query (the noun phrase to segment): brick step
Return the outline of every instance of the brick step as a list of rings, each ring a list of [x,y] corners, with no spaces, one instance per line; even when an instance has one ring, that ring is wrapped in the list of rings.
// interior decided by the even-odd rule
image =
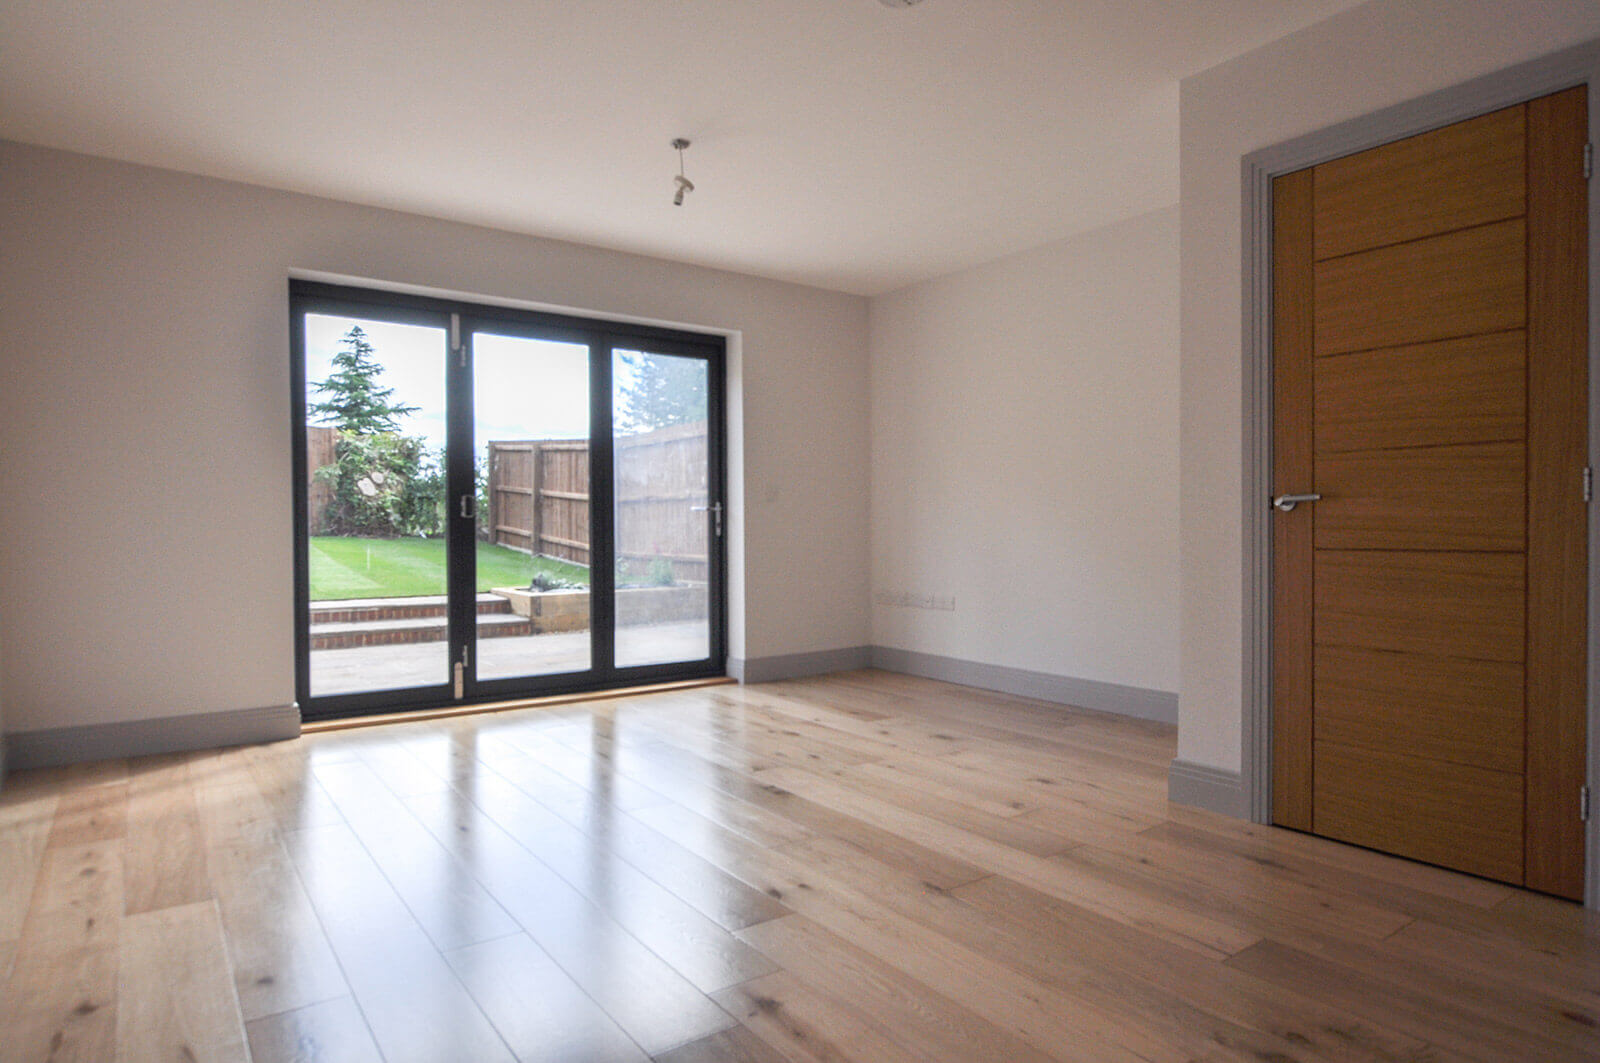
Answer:
[[[407,598],[325,601],[314,603],[310,611],[311,625],[330,623],[353,623],[437,617],[447,616],[447,600],[443,595]],[[486,593],[477,595],[477,615],[509,614],[512,610],[509,600],[496,595]]]
[[[406,618],[359,622],[331,622],[312,625],[309,632],[312,651],[323,650],[443,641],[448,638],[448,625],[445,617],[412,617]],[[525,618],[509,613],[480,614],[477,625],[477,638],[528,636],[534,633],[533,625]]]

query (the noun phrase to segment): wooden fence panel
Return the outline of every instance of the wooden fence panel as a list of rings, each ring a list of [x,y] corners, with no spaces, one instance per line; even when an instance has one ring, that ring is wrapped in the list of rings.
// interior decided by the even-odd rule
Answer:
[[[704,581],[709,575],[707,512],[702,509],[708,502],[707,430],[703,421],[616,439],[614,455],[617,515],[617,550],[627,581],[645,581],[655,560],[665,559],[677,580]],[[489,442],[488,477],[491,541],[512,548],[585,564],[590,564],[590,467],[587,440],[519,440]]]
[[[586,565],[590,563],[590,544],[589,450],[586,441],[547,442],[540,447],[539,483],[534,486],[539,500],[538,553]]]
[[[321,530],[325,511],[333,496],[333,484],[319,480],[316,475],[319,469],[334,464],[337,459],[338,430],[332,427],[316,426],[306,426],[306,440],[308,491],[307,525],[311,534],[316,534]]]
[[[485,526],[490,532],[490,541],[537,554],[538,506],[534,476],[539,460],[539,441],[512,442],[490,442],[488,449],[488,485],[487,498],[489,509]]]
[[[707,426],[703,420],[616,439],[614,453],[617,517],[617,551],[628,580],[647,580],[657,559],[666,559],[676,580],[706,581],[709,570],[707,544],[708,516],[703,508],[708,504]]]

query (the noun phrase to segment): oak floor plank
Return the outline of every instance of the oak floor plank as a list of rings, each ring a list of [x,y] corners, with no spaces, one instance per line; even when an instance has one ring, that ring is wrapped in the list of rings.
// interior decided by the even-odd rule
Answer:
[[[1091,753],[1139,768],[1159,756],[1169,741],[1170,725],[1070,706],[1051,705],[1000,692],[960,688],[914,677],[895,677],[912,681],[906,689],[917,696],[915,718],[943,724],[959,733],[1007,748],[1022,744],[1062,753]],[[1104,726],[1108,718],[1117,721],[1114,727]]]
[[[600,797],[572,786],[566,779],[548,776],[540,765],[501,761],[495,774],[593,840],[645,874],[706,917],[730,931],[788,913],[785,908],[720,871],[706,861],[611,806]],[[471,794],[479,792],[476,779]],[[487,778],[481,771],[477,779]]]
[[[1074,995],[1134,1029],[1143,1029],[1151,1038],[1172,1044],[1196,1056],[1248,1060],[1295,1054],[1308,1058],[1328,1058],[1308,1037],[1264,1030],[1209,1011],[1171,991],[1163,982],[1114,971],[1085,958],[1077,943],[1040,933],[1036,922],[994,921],[956,895],[926,889],[922,884],[896,875],[859,850],[826,840],[803,843],[787,851],[809,867],[813,889],[820,880],[856,891],[952,941],[995,958],[1014,971],[1048,985],[1069,988]],[[1085,920],[1092,923],[1096,917],[1084,912]]]
[[[894,1030],[897,1037],[925,1059],[1003,1059],[1011,1063],[1038,1063],[1052,1058],[922,984],[918,979],[882,962],[805,917],[795,915],[747,929],[741,935],[780,963],[784,969],[818,992],[846,1003]]]
[[[742,1024],[654,1056],[655,1063],[784,1063],[793,1057],[783,1055]]]
[[[839,740],[853,740],[869,742],[901,752],[942,753],[948,751],[948,740],[934,740],[926,729],[907,725],[911,722],[890,713],[848,708],[808,698],[802,694],[792,693],[793,688],[786,683],[763,684],[759,689],[744,688],[718,691],[719,698],[732,707],[756,706],[775,717],[780,716],[818,726],[839,735]]]
[[[787,816],[804,819],[815,833],[842,838],[877,852],[888,862],[912,872],[936,888],[947,889],[981,878],[990,873],[971,863],[908,840],[895,833],[802,799],[786,791],[772,795],[775,801],[782,803]],[[632,817],[726,872],[731,873],[728,861],[750,845],[742,836],[686,808],[674,805],[637,810]]]
[[[1205,836],[1208,844],[1226,846],[1270,868],[1283,861],[1296,861],[1299,866],[1314,867],[1318,875],[1334,869],[1351,873],[1347,882],[1366,880],[1388,890],[1401,889],[1420,896],[1486,910],[1504,900],[1514,890],[1506,885],[1429,865],[1394,859],[1387,855],[1297,831],[1279,829],[1179,805],[1171,805],[1160,829],[1164,832],[1186,832],[1191,837]]]
[[[352,997],[341,997],[315,1004],[262,1017],[246,1024],[252,1063],[384,1063],[363,1017]]]
[[[1288,933],[1272,939],[1274,943],[1318,958],[1348,970],[1360,970],[1377,958],[1382,979],[1432,1000],[1447,1002],[1468,998],[1475,992],[1487,991],[1488,1004],[1480,1004],[1474,1009],[1478,1014],[1534,1040],[1568,1045],[1570,1051],[1600,1050],[1600,996],[1580,993],[1551,994],[1535,983],[1499,974],[1476,974],[1458,970],[1455,960],[1441,965],[1426,956],[1417,956],[1391,938],[1376,944],[1346,940],[1336,935],[1307,935]]]
[[[1439,966],[1468,971],[1485,985],[1499,986],[1508,982],[1521,988],[1530,986],[1551,997],[1565,1000],[1590,1013],[1600,1010],[1600,950],[1592,950],[1588,957],[1562,958],[1541,949],[1531,949],[1514,942],[1441,925],[1427,919],[1417,919],[1396,933],[1388,942],[1406,956]]]
[[[368,853],[435,945],[442,951],[516,933],[517,925],[507,912],[477,883],[461,857],[420,825],[402,802],[384,787],[376,773],[363,761],[328,765],[317,769],[315,773]]]
[[[10,785],[0,795],[0,941],[15,943],[21,932],[52,829],[59,798],[55,792],[35,787],[20,792],[18,787]]]
[[[1079,843],[1077,839],[1041,825],[1042,820],[998,816],[934,794],[920,791],[902,781],[884,778],[863,770],[874,766],[869,764],[842,769],[814,773],[835,779],[858,793],[883,800],[1001,844],[1035,856],[1053,856]]]
[[[1192,907],[1220,916],[1225,922],[1255,936],[1275,936],[1285,931],[1331,934],[1375,940],[1385,938],[1411,921],[1411,916],[1320,888],[1316,884],[1279,880],[1262,874],[1259,866],[1245,861],[1209,859],[1190,850],[1169,849],[1156,840],[1133,835],[1105,847],[1085,845],[1052,859],[1122,887],[1159,897],[1175,907]]]
[[[731,1026],[734,1020],[668,963],[649,949],[494,821],[472,806],[461,808],[450,822],[430,816],[427,821],[429,828],[451,833],[474,854],[472,873],[541,948],[647,1053],[660,1052]]]
[[[1017,818],[1052,829],[1063,829],[1069,824],[1078,828],[1080,840],[1091,841],[1103,831],[1139,831],[1164,822],[1164,817],[1155,811],[1135,812],[1109,802],[1101,792],[1072,785],[1076,780],[1061,784],[1042,775],[1018,780],[1003,778],[986,769],[959,762],[958,758],[907,757],[861,767],[860,771],[887,774],[893,772],[906,776],[908,785],[929,785],[936,794],[957,793],[968,794],[969,801],[985,805],[1016,808]]]
[[[1356,970],[1271,940],[1265,940],[1225,961],[1227,966],[1284,986],[1298,987],[1348,1011],[1423,1039],[1451,1052],[1487,1063],[1509,1060],[1566,1063],[1592,1053],[1599,1043],[1593,1027],[1585,1027],[1573,1045],[1532,1035],[1509,1024],[1499,1002],[1485,997],[1461,1003],[1408,984],[1376,966]]]
[[[1511,926],[1540,935],[1537,943],[1542,947],[1558,947],[1564,945],[1584,954],[1593,954],[1592,935],[1600,932],[1600,911],[1593,911],[1548,895],[1523,890],[1507,889],[1503,898],[1494,905],[1496,916],[1510,922]]]
[[[745,866],[752,883],[782,894],[787,903],[809,919],[972,1012],[1034,1048],[1061,1059],[1062,1046],[1069,1046],[1069,1059],[1183,1061],[1189,1059],[1179,1046],[1161,1041],[1127,1025],[1067,990],[1018,973],[990,956],[957,943],[917,923],[895,918],[892,910],[862,894],[817,875],[804,858],[772,851]]]
[[[466,1057],[484,1063],[511,1063],[513,1055],[348,826],[323,826],[294,833],[285,839],[305,888],[386,1063],[424,1063]]]
[[[125,912],[129,915],[196,903],[211,897],[202,838],[189,773],[187,755],[142,758],[130,765],[126,812],[127,817],[124,878]]]
[[[880,1061],[884,1063],[931,1063],[933,1058],[918,1053],[899,1041],[894,1032],[804,985],[787,972],[779,972],[716,994],[717,1002],[749,1030],[787,1059],[799,1063],[827,1063],[831,1061]]]
[[[210,881],[225,932],[234,984],[246,1022],[348,995],[349,988],[277,830],[277,821],[253,782],[245,758],[232,752],[191,762],[190,771]],[[324,1013],[314,1011],[306,1021],[317,1022]]]
[[[130,915],[123,921],[117,1007],[117,1058],[125,1061],[168,1060],[198,1063],[249,1063],[249,1049],[223,939],[223,930],[214,903],[207,900]]]
[[[892,751],[893,747],[860,739],[853,740],[854,749],[841,743],[841,735],[818,733],[822,730],[799,721],[784,721],[768,717],[757,708],[746,711],[743,726],[731,731],[721,728],[686,728],[669,723],[646,722],[636,727],[634,743],[652,738],[661,743],[685,748],[704,759],[736,771],[754,771],[778,766],[843,767],[869,762]]]
[[[911,788],[932,797],[966,806],[976,811],[1003,818],[1013,818],[1037,811],[1043,806],[1038,802],[1029,800],[1013,792],[991,793],[964,787],[943,777],[928,765],[940,763],[936,758],[907,756],[899,759],[889,758],[858,766],[853,773]]]
[[[724,929],[607,848],[572,827],[507,783],[485,783],[477,795],[477,811],[499,826],[583,897],[705,993],[774,972],[772,965]],[[463,819],[474,815],[448,797],[415,797],[410,806],[435,834],[448,834],[452,822],[459,834]]]
[[[111,762],[121,770],[110,780],[82,785],[66,785],[57,804],[52,828],[47,844],[51,848],[66,848],[119,839],[126,835],[128,787],[124,762]]]
[[[1288,1056],[1352,1060],[1431,1060],[1425,1042],[1330,1006],[1315,991],[1301,992],[1250,976],[1122,924],[1102,918],[998,875],[957,889],[952,897],[973,907],[1002,934],[1063,955],[1072,956],[1100,971],[1107,984],[1123,985],[1125,979],[1174,991],[1186,1004],[1225,1021],[1262,1032],[1282,1042],[1300,1047]]]
[[[533,760],[591,792],[602,794],[609,803],[625,811],[660,804],[668,796],[612,768],[609,753],[604,749],[595,749],[606,742],[603,732],[598,735],[586,729],[577,741],[570,745],[571,736],[555,729],[532,736],[515,736],[511,738]]]
[[[44,1060],[101,1063],[115,1058],[119,951],[122,916],[122,841],[117,839],[74,846],[53,846],[43,858],[6,987],[0,997],[0,1062],[31,1063]]]
[[[315,827],[341,825],[343,820],[332,801],[313,777],[309,769],[313,747],[302,739],[302,743],[281,743],[269,746],[248,748],[243,752],[261,798],[272,812],[279,830],[286,833]]]
[[[1145,772],[1136,776],[1089,755],[1060,755],[1045,753],[1029,748],[1010,750],[972,750],[955,753],[945,758],[950,764],[994,776],[1022,787],[1026,793],[1059,799],[1076,798],[1106,810],[1134,817],[1162,817],[1167,805],[1165,783],[1159,773]]]
[[[1239,950],[1259,939],[1257,935],[1241,930],[1190,905],[1172,903],[1155,892],[1128,882],[1112,884],[1094,870],[1064,862],[1066,857],[1044,858],[1025,853],[919,814],[855,792],[809,773],[781,769],[766,773],[767,779],[844,813],[873,820],[915,842],[937,850],[951,852],[977,866],[1082,905],[1111,918],[1121,919],[1218,958]]]
[[[645,1052],[526,934],[518,934],[452,951],[445,957],[507,1042],[520,1063],[562,1063],[569,1060],[583,1060],[589,1063],[645,1063]]]
[[[1163,1047],[1124,1030],[1096,1010],[1071,1000],[1059,991],[1020,976],[936,934],[893,918],[888,910],[860,894],[812,883],[808,862],[777,849],[753,850],[741,845],[718,845],[719,828],[707,823],[701,839],[708,859],[895,967],[911,974],[934,990],[954,999],[1033,1045],[1081,1043],[1080,1035],[1107,1046],[1092,1058],[1169,1058]],[[981,994],[976,1001],[961,995],[969,990]],[[1130,1039],[1141,1045],[1140,1051],[1127,1046]],[[638,815],[656,815],[662,810],[650,809]]]

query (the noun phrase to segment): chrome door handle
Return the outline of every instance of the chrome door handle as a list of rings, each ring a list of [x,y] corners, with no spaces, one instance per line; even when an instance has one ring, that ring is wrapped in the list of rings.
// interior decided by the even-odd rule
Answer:
[[[714,534],[719,537],[723,534],[722,528],[723,514],[723,505],[719,502],[708,506],[690,506],[691,512],[712,512],[714,517]]]
[[[1284,494],[1273,498],[1271,503],[1273,508],[1281,512],[1287,513],[1295,509],[1298,504],[1303,503],[1321,501],[1322,495],[1315,493],[1306,494]]]

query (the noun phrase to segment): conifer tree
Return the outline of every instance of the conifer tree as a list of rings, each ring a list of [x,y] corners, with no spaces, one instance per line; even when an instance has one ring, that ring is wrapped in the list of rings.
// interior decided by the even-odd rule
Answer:
[[[699,359],[675,356],[618,352],[631,371],[631,379],[621,388],[615,414],[619,430],[631,433],[641,433],[668,426],[705,420],[707,416],[706,363]]]
[[[373,359],[374,349],[360,325],[354,325],[341,339],[342,348],[332,358],[333,370],[325,381],[312,385],[315,392],[329,398],[309,404],[308,413],[313,419],[356,435],[370,435],[401,432],[399,420],[419,408],[392,401],[394,389],[381,387],[377,384],[384,367]]]

